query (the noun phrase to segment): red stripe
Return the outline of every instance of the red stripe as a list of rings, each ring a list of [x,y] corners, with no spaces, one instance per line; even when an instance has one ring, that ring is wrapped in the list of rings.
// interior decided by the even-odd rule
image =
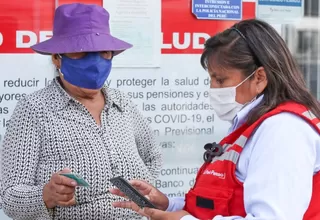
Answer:
[[[53,0],[39,1],[41,0],[24,0],[22,5],[22,1],[6,1],[1,3],[0,12],[1,17],[0,22],[0,53],[29,53],[33,52],[27,47],[22,49],[22,43],[26,43],[33,41],[32,43],[37,43],[41,39],[43,40],[46,36],[46,31],[52,31],[52,23],[55,6]],[[191,11],[191,1],[181,0],[162,0],[162,25],[163,39],[162,54],[198,54],[202,52],[202,45],[205,40],[203,36],[211,36],[231,26],[236,21],[197,20]],[[243,19],[255,17],[255,2],[243,2]],[[59,0],[59,4],[78,2],[102,5],[102,0]],[[24,37],[17,40],[17,31],[22,32]],[[1,35],[4,40],[1,45]],[[184,47],[180,45],[185,45]]]
[[[235,145],[231,145],[233,146],[231,147],[226,151],[230,151],[233,150],[239,153],[241,153],[243,149],[244,148],[236,144],[233,144]]]

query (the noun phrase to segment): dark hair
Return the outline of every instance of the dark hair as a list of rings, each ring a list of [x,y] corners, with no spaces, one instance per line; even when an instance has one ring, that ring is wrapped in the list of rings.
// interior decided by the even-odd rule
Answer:
[[[251,124],[263,115],[276,107],[280,104],[287,101],[293,101],[302,104],[308,108],[320,119],[320,105],[315,97],[309,91],[306,85],[302,74],[287,46],[282,38],[273,27],[265,22],[255,19],[250,19],[241,21],[230,28],[208,39],[205,44],[205,48],[201,58],[201,64],[205,70],[210,70],[210,60],[214,58],[218,65],[225,68],[238,69],[243,73],[245,77],[249,76],[254,70],[261,66],[264,67],[267,76],[268,84],[263,92],[264,96],[263,101],[255,108],[250,112],[247,123]]]

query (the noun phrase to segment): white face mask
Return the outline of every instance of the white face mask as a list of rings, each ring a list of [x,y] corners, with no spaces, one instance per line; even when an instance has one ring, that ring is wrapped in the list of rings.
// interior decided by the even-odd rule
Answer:
[[[236,88],[243,84],[243,83],[255,73],[255,70],[253,73],[249,75],[249,76],[236,86],[232,87],[220,88],[210,88],[209,92],[210,100],[211,105],[214,110],[219,118],[222,120],[232,122],[232,121],[238,112],[242,109],[244,105],[237,102],[236,101]]]

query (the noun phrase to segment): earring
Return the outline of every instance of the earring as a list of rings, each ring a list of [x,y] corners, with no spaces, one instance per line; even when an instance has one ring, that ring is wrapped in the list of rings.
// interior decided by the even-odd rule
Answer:
[[[57,71],[63,76],[64,76],[63,73],[62,73],[60,68],[57,68]]]

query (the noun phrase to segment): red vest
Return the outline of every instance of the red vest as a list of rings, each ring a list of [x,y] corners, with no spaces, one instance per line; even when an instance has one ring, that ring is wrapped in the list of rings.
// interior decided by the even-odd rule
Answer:
[[[216,215],[229,216],[246,216],[244,205],[243,192],[243,186],[241,182],[237,180],[235,175],[236,165],[243,148],[247,140],[259,125],[267,118],[282,112],[289,112],[297,115],[305,119],[320,135],[320,120],[305,107],[299,104],[289,102],[279,106],[266,114],[250,126],[245,124],[240,127],[221,141],[219,146],[223,146],[224,152],[221,156],[214,157],[211,163],[204,163],[197,175],[195,185],[186,195],[186,203],[184,209],[194,216],[202,220],[213,219]],[[313,176],[313,191],[312,198],[303,220],[320,220],[320,172]]]

